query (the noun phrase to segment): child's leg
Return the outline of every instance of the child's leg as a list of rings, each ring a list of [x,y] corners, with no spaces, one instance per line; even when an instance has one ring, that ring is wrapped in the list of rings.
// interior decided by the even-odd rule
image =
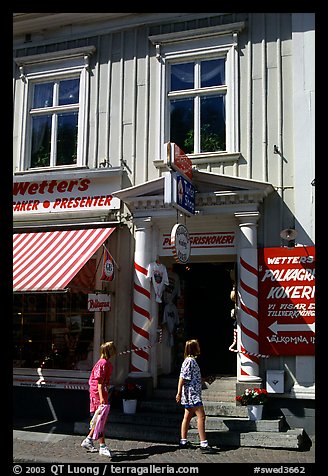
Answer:
[[[192,417],[195,413],[195,409],[193,408],[185,408],[184,417],[181,424],[181,439],[187,439],[187,435],[189,427],[190,421]]]
[[[197,427],[199,435],[200,441],[206,441],[205,422],[205,414],[204,407],[202,406],[198,407],[196,407],[195,411],[197,418]]]

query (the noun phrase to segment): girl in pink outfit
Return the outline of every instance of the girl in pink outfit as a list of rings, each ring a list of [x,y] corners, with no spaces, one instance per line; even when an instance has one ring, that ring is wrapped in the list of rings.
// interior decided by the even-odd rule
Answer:
[[[93,367],[89,380],[90,412],[90,416],[92,417],[100,405],[108,405],[108,390],[113,367],[112,363],[110,362],[110,358],[116,354],[116,348],[112,340],[101,345],[100,350],[100,358]],[[90,431],[88,435],[81,444],[81,446],[92,452],[97,451],[93,444],[93,435],[95,428],[94,426]],[[106,456],[111,457],[110,451],[106,445],[103,432],[99,437],[99,441],[100,445],[99,454]]]

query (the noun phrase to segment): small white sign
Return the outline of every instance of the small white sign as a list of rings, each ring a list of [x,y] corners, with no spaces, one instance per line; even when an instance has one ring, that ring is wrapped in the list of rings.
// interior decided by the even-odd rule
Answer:
[[[88,311],[92,312],[99,311],[107,311],[111,310],[111,296],[107,294],[88,294]]]
[[[191,244],[188,230],[184,225],[180,224],[175,224],[172,229],[171,234],[171,239],[172,249],[173,255],[176,261],[183,264],[187,263],[189,259],[191,250]]]

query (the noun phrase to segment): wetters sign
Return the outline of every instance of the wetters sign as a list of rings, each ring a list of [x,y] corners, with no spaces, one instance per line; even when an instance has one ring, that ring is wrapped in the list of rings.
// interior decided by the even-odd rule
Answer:
[[[258,283],[259,308],[258,313],[259,317],[260,353],[272,355],[313,355],[315,350],[315,247],[298,246],[294,248],[264,248],[259,250],[258,261],[259,276]]]

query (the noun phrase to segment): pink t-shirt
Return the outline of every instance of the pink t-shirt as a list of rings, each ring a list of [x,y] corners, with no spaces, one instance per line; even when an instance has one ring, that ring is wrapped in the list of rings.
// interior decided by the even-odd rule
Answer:
[[[105,390],[103,394],[106,405],[108,402],[108,389],[113,368],[112,363],[108,360],[102,358],[95,364],[91,372],[89,380],[90,406],[90,412],[92,413],[96,411],[100,404],[100,398],[98,388],[98,383],[103,383],[105,387]]]

